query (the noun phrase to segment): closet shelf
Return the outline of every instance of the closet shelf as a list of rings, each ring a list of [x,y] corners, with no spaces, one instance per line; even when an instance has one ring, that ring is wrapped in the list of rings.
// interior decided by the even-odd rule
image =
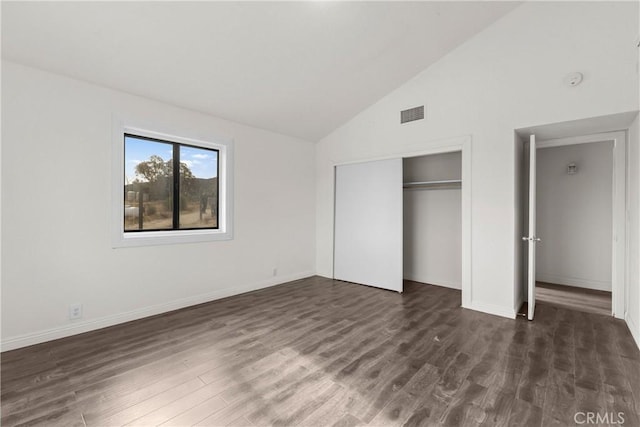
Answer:
[[[427,181],[407,182],[403,183],[403,188],[408,189],[429,189],[452,188],[461,188],[462,181],[458,179],[459,180],[441,180]]]

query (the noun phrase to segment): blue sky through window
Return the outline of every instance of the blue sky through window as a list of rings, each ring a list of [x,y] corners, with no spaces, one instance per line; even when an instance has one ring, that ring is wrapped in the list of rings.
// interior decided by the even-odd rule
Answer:
[[[172,159],[173,149],[171,144],[147,140],[130,136],[125,136],[125,183],[131,183],[136,179],[135,166],[141,162],[148,160],[153,154],[160,157],[165,161]],[[218,153],[215,151],[186,146],[180,146],[180,156],[181,162],[186,164],[192,172],[196,178],[212,178],[217,176],[217,159]]]

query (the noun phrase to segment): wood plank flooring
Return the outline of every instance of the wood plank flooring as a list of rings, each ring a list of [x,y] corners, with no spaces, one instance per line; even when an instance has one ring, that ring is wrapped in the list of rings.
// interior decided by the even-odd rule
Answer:
[[[610,292],[587,289],[570,286],[560,285],[542,282],[536,282],[536,301],[554,305],[575,310],[611,316],[612,314],[612,293]]]
[[[84,426],[158,425],[169,426],[287,426],[426,425],[471,426],[521,425],[530,426],[573,425],[575,412],[625,413],[625,425],[640,426],[640,355],[625,324],[614,318],[538,304],[535,321],[505,319],[460,308],[460,291],[407,281],[404,294],[314,277],[142,320],[2,354],[1,425]]]

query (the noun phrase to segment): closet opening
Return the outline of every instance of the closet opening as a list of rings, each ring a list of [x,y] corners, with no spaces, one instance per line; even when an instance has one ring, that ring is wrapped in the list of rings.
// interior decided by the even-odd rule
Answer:
[[[403,277],[405,281],[441,286],[458,290],[462,288],[462,151],[457,151],[403,158]]]
[[[438,146],[422,151],[334,164],[333,279],[403,293],[409,280],[412,289],[427,284],[459,290],[461,307],[493,312],[504,317],[505,313],[485,305],[475,306],[471,299],[471,139],[467,135],[440,141]],[[451,297],[455,299],[455,292],[450,292]]]

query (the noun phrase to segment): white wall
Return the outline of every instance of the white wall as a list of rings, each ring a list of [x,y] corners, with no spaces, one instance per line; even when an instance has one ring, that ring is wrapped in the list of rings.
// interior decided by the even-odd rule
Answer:
[[[537,178],[536,233],[543,241],[536,247],[536,281],[607,291],[611,292],[612,260],[613,141],[538,149],[537,155]],[[567,174],[567,165],[571,163],[577,163],[578,173],[571,175]]]
[[[626,309],[625,319],[639,347],[640,347],[640,118],[636,117],[628,133],[628,158],[627,201],[628,205],[627,242],[628,261],[627,266],[627,294],[625,299],[627,304]]]
[[[2,328],[3,350],[75,333],[314,274],[314,147],[312,143],[246,126],[7,62],[3,62],[2,77],[2,207]],[[110,221],[112,114],[135,117],[174,128],[217,135],[235,140],[235,214],[234,239],[230,241],[115,249],[111,247]],[[67,312],[70,303],[83,303],[83,320],[69,322]],[[279,269],[277,278],[272,275],[275,266]]]
[[[425,150],[438,145],[440,139],[471,134],[472,244],[472,300],[469,307],[506,316],[515,316],[516,295],[514,284],[516,280],[514,238],[516,231],[516,194],[514,129],[540,124],[559,122],[638,109],[635,38],[638,26],[638,4],[634,2],[527,2],[516,9],[322,140],[317,144],[317,214],[316,218],[317,266],[319,274],[331,277],[332,271],[333,213],[333,164]],[[399,111],[422,104],[426,106],[426,120],[399,125]],[[562,81],[566,74],[576,71],[584,73],[586,79],[579,87],[566,87]]]
[[[403,200],[404,225],[403,230],[403,244],[404,278],[420,282],[461,289],[462,273],[462,255],[461,236],[462,232],[461,205],[461,188],[405,189]],[[461,179],[461,152],[455,152],[407,158],[403,161],[404,182]]]

